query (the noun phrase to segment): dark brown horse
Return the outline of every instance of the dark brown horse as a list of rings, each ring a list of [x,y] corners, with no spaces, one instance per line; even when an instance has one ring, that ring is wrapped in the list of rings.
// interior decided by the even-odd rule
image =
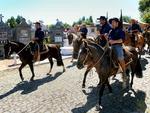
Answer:
[[[70,45],[71,43],[73,46],[73,53],[71,62],[73,62],[73,59],[77,59],[78,58],[78,54],[80,49],[80,47],[82,44],[83,37],[82,39],[81,35],[77,34],[79,35],[73,33],[69,33],[67,37],[68,37],[68,41]],[[89,71],[90,66],[88,67],[87,68],[87,69],[84,74],[84,80],[83,78],[82,88],[85,88],[85,84],[87,75],[88,74],[90,70]],[[88,37],[87,41],[92,42],[90,41],[94,42],[95,41],[94,37]]]
[[[31,49],[30,44],[26,45],[23,44],[23,43],[12,41],[8,41],[8,42],[4,47],[5,53],[5,57],[7,58],[14,52],[18,54],[22,63],[20,67],[19,66],[19,71],[20,77],[23,82],[24,78],[22,74],[22,68],[23,68],[28,64],[32,73],[32,77],[31,77],[30,81],[33,81],[34,79],[35,73],[34,75],[33,61],[33,57],[34,57],[31,52]],[[50,63],[50,69],[48,73],[46,74],[50,74],[51,71],[53,66],[53,59],[51,58],[55,58],[57,61],[57,65],[59,66],[63,66],[63,71],[64,73],[65,69],[64,65],[60,51],[60,50],[59,46],[55,45],[50,46],[49,44],[48,48],[48,52],[43,53],[40,57],[40,61],[44,60],[48,58],[48,59]]]
[[[99,111],[101,107],[101,98],[103,94],[104,88],[105,90],[105,85],[107,85],[109,89],[110,92],[112,92],[112,89],[109,83],[108,78],[113,75],[117,74],[118,69],[111,64],[113,64],[111,54],[110,55],[111,50],[109,48],[105,50],[101,49],[103,48],[98,45],[98,44],[90,42],[85,41],[87,40],[83,41],[83,46],[82,44],[81,50],[78,57],[77,66],[78,69],[82,69],[86,64],[88,66],[89,70],[94,67],[96,68],[96,71],[99,76],[100,80],[100,84],[101,86],[99,93],[99,102],[97,108]],[[133,84],[133,80],[135,73],[137,77],[142,77],[142,71],[140,61],[138,58],[138,55],[135,49],[131,47],[130,46],[129,51],[133,53],[132,60],[133,58],[133,61],[126,65],[129,65],[131,69],[131,86],[131,88]],[[128,63],[129,63],[129,58],[126,54],[125,58],[125,62]],[[123,81],[127,83],[127,76],[124,76],[123,79]],[[129,73],[130,69],[127,68],[126,71],[126,72],[129,77]]]

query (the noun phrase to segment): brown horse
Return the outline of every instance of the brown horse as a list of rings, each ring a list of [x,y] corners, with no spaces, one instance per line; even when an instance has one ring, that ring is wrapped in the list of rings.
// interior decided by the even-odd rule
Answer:
[[[19,66],[19,71],[20,77],[23,82],[24,78],[22,74],[22,68],[23,68],[27,65],[29,65],[30,69],[32,73],[32,77],[31,77],[30,81],[33,81],[34,79],[35,74],[34,73],[33,60],[34,56],[32,55],[31,50],[30,44],[28,45],[24,45],[23,43],[12,41],[8,41],[8,43],[4,46],[5,52],[5,57],[7,58],[14,52],[18,54],[22,63],[20,67]],[[51,71],[53,66],[53,59],[54,57],[57,61],[57,65],[59,66],[63,66],[63,71],[64,73],[65,69],[64,65],[60,51],[60,48],[56,45],[54,45],[50,46],[49,44],[48,48],[48,52],[41,54],[40,61],[47,59],[49,60],[50,65],[50,69],[48,73],[46,74],[50,74]]]
[[[85,41],[87,40],[83,41],[83,46],[82,44],[81,50],[78,57],[77,66],[78,69],[82,69],[86,64],[88,66],[89,70],[94,67],[96,68],[96,71],[99,76],[100,80],[101,86],[99,93],[99,102],[96,108],[99,110],[101,109],[101,98],[103,94],[104,88],[105,90],[105,85],[107,85],[110,93],[112,92],[112,88],[111,87],[108,80],[109,77],[115,74],[117,74],[118,69],[115,68],[112,64],[113,64],[111,55],[110,54],[111,50],[109,48],[105,50],[101,49],[103,48],[98,45],[98,44],[90,42]],[[138,55],[135,49],[131,47],[130,46],[129,51],[133,53],[132,59],[134,60],[128,64],[131,67],[129,68],[128,69],[127,67],[126,72],[129,77],[129,72],[131,68],[131,86],[131,88],[133,84],[133,80],[135,73],[138,77],[142,77],[142,71],[140,61],[138,58]],[[126,54],[125,56],[125,62],[127,63],[129,62],[129,58]],[[124,78],[126,78],[124,75],[123,79],[125,83],[127,83],[127,79]]]
[[[139,59],[141,56],[141,52],[142,52],[145,45],[145,41],[143,36],[139,33],[134,34],[136,36],[134,37],[133,36],[133,34],[132,33],[126,32],[125,33],[125,37],[126,37],[124,41],[124,45],[127,46],[131,46],[137,48],[139,53]],[[134,39],[132,38],[135,38],[136,39]]]
[[[143,36],[145,39],[145,43],[148,45],[147,50],[147,51],[150,55],[150,31],[146,30],[147,31],[144,31]]]

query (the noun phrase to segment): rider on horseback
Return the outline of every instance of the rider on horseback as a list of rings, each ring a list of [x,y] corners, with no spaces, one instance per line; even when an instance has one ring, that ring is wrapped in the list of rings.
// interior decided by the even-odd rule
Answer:
[[[140,26],[135,19],[131,19],[131,25],[128,30],[128,33],[129,31],[132,35],[131,39],[133,43],[133,46],[135,46],[135,42],[136,40],[135,39],[138,33],[142,33],[141,27]]]
[[[43,43],[44,37],[44,33],[41,28],[41,24],[38,22],[34,23],[35,25],[36,31],[35,32],[35,36],[36,37],[32,38],[33,42],[32,51],[34,55],[34,61],[40,60],[38,58],[40,51],[44,50],[43,49]]]
[[[109,20],[109,21],[112,26],[112,30],[110,31],[109,38],[109,42],[111,45],[112,49],[114,52],[117,58],[122,69],[123,75],[123,80],[125,80],[126,82],[126,77],[125,79],[126,75],[125,70],[126,69],[124,57],[124,53],[122,45],[123,41],[125,38],[125,33],[122,29],[121,27],[120,29],[120,22],[118,18],[113,18]]]
[[[107,41],[107,36],[109,32],[111,29],[110,25],[108,24],[107,19],[105,16],[99,16],[101,17],[96,19],[100,20],[100,23],[101,27],[97,29],[98,31],[98,35],[100,35],[96,38],[99,38],[98,41],[99,39],[98,43],[103,47],[106,45]]]

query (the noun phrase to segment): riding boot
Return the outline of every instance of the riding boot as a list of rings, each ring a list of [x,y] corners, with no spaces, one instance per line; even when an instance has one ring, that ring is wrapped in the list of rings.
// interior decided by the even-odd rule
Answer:
[[[33,57],[33,62],[36,62],[38,59],[38,51],[35,51]]]
[[[123,85],[123,89],[127,87],[127,81],[126,70],[125,61],[123,60],[119,60],[120,65],[122,69],[122,73]]]

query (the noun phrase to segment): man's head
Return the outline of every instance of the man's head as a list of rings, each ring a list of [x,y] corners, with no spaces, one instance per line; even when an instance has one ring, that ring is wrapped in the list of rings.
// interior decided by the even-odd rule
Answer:
[[[134,19],[131,19],[131,24],[136,24],[138,22]]]
[[[35,23],[35,27],[36,29],[41,28],[41,26],[40,22],[35,22],[34,25]]]
[[[107,23],[107,18],[104,16],[99,16],[101,17],[96,19],[99,20],[100,24],[103,25]]]
[[[113,18],[109,20],[110,25],[111,23],[112,28],[116,28],[120,26],[119,25],[120,22],[118,18]]]

